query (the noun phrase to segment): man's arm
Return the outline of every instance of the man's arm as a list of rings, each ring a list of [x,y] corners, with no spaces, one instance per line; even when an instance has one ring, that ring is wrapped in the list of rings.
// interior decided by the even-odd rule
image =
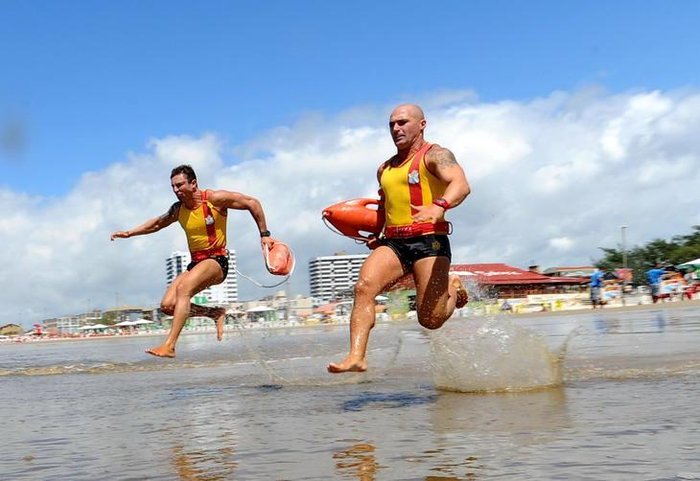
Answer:
[[[376,249],[380,244],[380,238],[384,229],[385,221],[385,195],[383,190],[381,187],[381,179],[382,173],[388,162],[388,160],[380,165],[377,171],[377,179],[380,186],[378,193],[379,200],[377,209],[378,211],[379,223],[382,227],[379,236],[370,235],[368,240],[366,242],[367,247],[371,250]]]
[[[447,204],[443,206],[432,204],[425,206],[413,206],[418,212],[412,217],[414,222],[436,222],[444,218],[445,211],[449,208],[453,208],[462,203],[466,197],[470,194],[471,190],[462,167],[458,164],[452,152],[445,148],[435,145],[426,153],[425,160],[426,166],[431,173],[446,184],[446,188],[444,192],[441,200]]]
[[[451,209],[462,203],[466,197],[470,194],[471,190],[465,174],[462,168],[458,163],[453,153],[448,149],[435,145],[426,153],[425,160],[428,170],[439,179],[447,184],[443,197],[448,203]]]
[[[112,241],[116,238],[129,238],[134,236],[150,234],[158,231],[168,226],[177,221],[178,217],[180,203],[176,201],[165,214],[148,220],[142,224],[132,229],[125,231],[117,231],[112,233],[110,237]]]
[[[255,222],[260,233],[268,231],[264,211],[260,202],[255,198],[238,192],[234,192],[223,190],[210,191],[209,199],[214,207],[227,209],[244,210],[249,211]]]

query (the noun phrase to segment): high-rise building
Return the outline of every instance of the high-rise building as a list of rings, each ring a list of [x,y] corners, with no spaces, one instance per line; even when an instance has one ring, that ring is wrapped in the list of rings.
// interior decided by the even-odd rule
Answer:
[[[318,257],[312,259],[309,264],[310,292],[311,296],[322,301],[329,301],[333,299],[347,298],[353,295],[352,289],[359,276],[359,271],[364,261],[370,254],[344,255],[338,254],[338,255]]]
[[[206,304],[229,304],[238,301],[238,293],[236,269],[236,255],[234,250],[229,250],[229,272],[227,277],[223,283],[209,287],[198,294],[194,300],[196,302],[199,297],[206,298]],[[186,270],[188,265],[191,261],[190,253],[185,251],[174,251],[166,261],[166,277],[167,285],[171,284],[177,276]]]

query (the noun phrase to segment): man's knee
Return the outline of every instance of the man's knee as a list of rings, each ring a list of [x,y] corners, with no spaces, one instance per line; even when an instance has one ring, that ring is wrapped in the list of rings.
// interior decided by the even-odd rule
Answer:
[[[180,299],[187,298],[189,303],[189,299],[194,295],[193,292],[194,289],[187,283],[181,283],[176,286],[175,291],[175,300]]]
[[[417,315],[418,321],[420,325],[427,329],[433,330],[438,329],[443,325],[449,316],[442,312],[439,312],[434,309],[430,309],[426,308],[422,309],[419,307],[417,311]]]
[[[356,283],[355,282],[354,291],[355,297],[371,296],[373,297],[379,294],[379,289],[374,285],[366,279],[360,277]]]
[[[174,311],[174,304],[169,303],[165,302],[161,302],[160,309],[162,312],[168,315],[173,315]]]
[[[430,330],[436,330],[442,327],[446,319],[432,315],[424,316],[419,315],[418,318],[419,324],[423,327]]]

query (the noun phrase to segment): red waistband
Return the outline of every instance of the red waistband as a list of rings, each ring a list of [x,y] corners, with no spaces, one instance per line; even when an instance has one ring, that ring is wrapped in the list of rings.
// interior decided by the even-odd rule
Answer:
[[[208,258],[219,256],[228,256],[228,250],[224,247],[219,247],[221,248],[216,248],[204,250],[193,252],[191,252],[191,258],[193,262],[199,262]]]
[[[451,223],[442,221],[444,222],[432,223],[417,223],[405,226],[386,226],[384,232],[386,238],[405,238],[414,237],[422,235],[433,234],[443,235],[451,233]]]

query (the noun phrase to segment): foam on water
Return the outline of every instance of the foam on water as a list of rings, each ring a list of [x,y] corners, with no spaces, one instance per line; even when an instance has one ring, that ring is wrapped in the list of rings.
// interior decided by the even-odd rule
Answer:
[[[489,319],[447,323],[441,330],[431,332],[431,366],[434,384],[437,389],[461,392],[494,392],[530,390],[560,385],[563,381],[562,370],[562,360],[565,350],[566,342],[559,353],[554,353],[550,350],[543,337],[533,331],[519,326],[504,318],[489,318]]]

